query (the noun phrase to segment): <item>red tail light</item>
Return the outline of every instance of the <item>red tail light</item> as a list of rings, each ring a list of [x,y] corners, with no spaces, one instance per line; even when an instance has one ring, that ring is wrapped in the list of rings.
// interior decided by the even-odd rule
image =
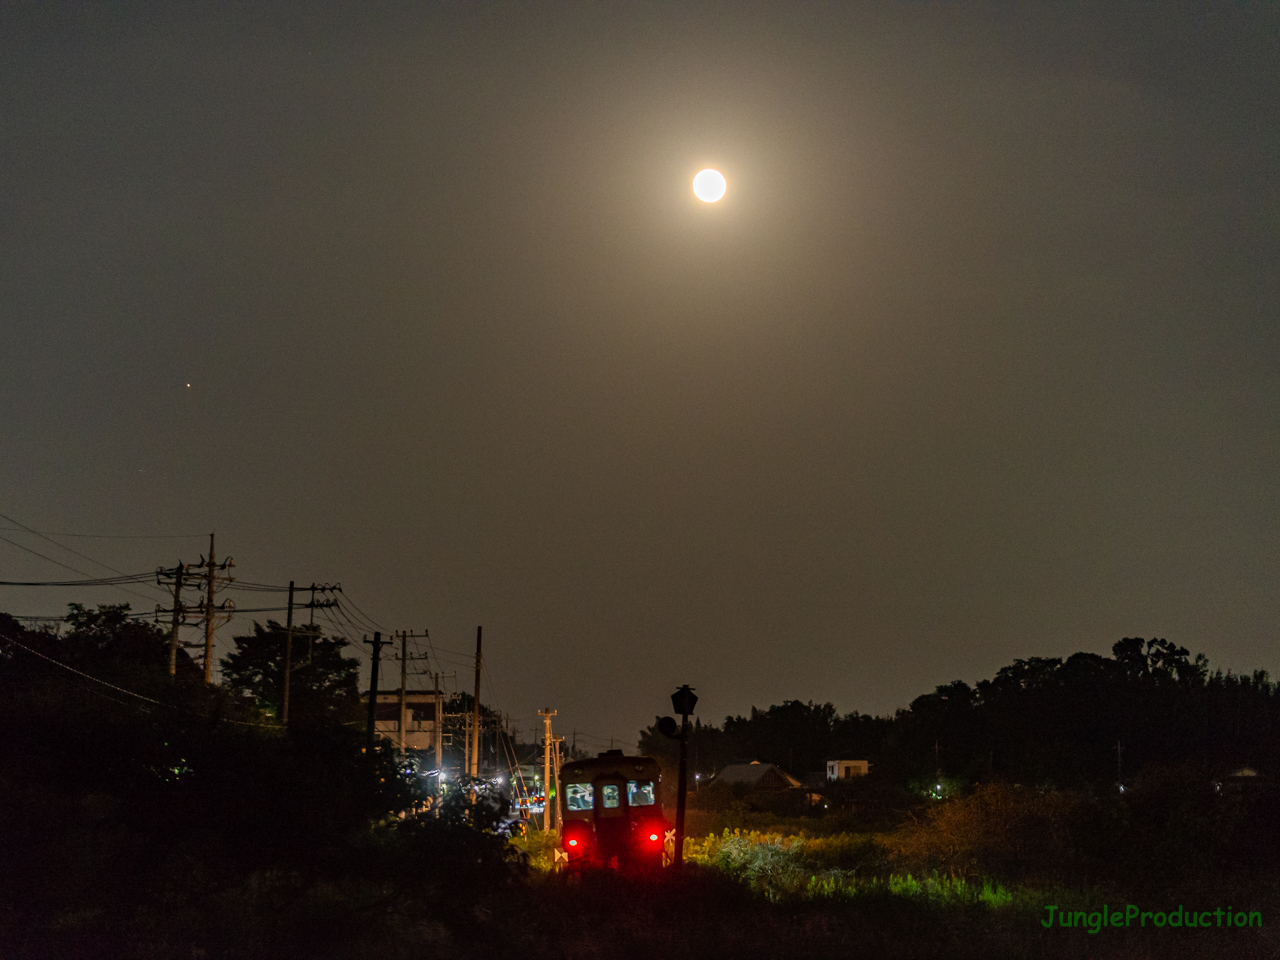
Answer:
[[[651,834],[649,838],[652,841],[656,841],[659,839],[659,835],[655,833]]]
[[[567,842],[569,846],[577,846],[579,842],[575,839],[571,839]]]

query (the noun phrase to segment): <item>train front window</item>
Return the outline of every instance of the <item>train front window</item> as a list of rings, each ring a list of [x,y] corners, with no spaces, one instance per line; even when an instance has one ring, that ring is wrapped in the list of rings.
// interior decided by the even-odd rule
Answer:
[[[654,781],[637,781],[633,780],[628,782],[627,788],[628,792],[628,803],[629,807],[655,805]]]
[[[615,784],[606,784],[602,786],[602,799],[604,808],[617,808],[620,804],[620,792],[619,785]]]
[[[565,790],[566,808],[570,811],[590,811],[593,806],[593,785],[588,783],[571,783],[566,785]]]

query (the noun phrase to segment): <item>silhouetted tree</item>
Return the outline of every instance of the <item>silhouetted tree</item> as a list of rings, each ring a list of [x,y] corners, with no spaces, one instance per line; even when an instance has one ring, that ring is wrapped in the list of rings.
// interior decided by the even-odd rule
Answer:
[[[290,696],[290,721],[335,719],[358,712],[360,697],[358,687],[359,662],[342,654],[348,644],[341,638],[323,636],[319,627],[295,627],[293,638]],[[220,660],[224,686],[235,695],[252,697],[260,709],[277,712],[282,698],[286,633],[284,626],[269,620],[265,628],[255,621],[253,634],[234,637],[235,651]]]
[[[1126,780],[1148,766],[1176,767],[1205,781],[1248,764],[1271,776],[1280,775],[1280,691],[1262,670],[1246,677],[1209,671],[1208,659],[1162,639],[1125,638],[1114,645],[1112,658],[1082,651],[1066,659],[1035,657],[1017,660],[972,687],[960,680],[937,687],[891,717],[839,716],[832,705],[787,701],[764,710],[753,707],[749,717],[727,717],[722,728],[699,724],[692,741],[704,744],[717,769],[737,756],[776,763],[798,776],[821,769],[827,758],[869,759],[875,775],[901,783],[932,782],[935,772],[967,782],[998,779],[1047,787],[1114,786],[1119,742]],[[641,732],[641,749],[673,767],[676,747],[653,728]]]

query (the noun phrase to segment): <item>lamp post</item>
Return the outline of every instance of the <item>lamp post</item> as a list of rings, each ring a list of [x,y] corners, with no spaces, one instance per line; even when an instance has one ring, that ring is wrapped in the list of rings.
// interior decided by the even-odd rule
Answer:
[[[658,726],[660,731],[670,738],[677,739],[680,744],[677,792],[677,805],[674,849],[672,865],[679,869],[683,864],[683,847],[687,784],[687,753],[689,726],[688,718],[694,711],[698,697],[686,683],[671,696],[672,704],[675,712],[681,715],[681,724],[677,735],[675,721],[671,718],[665,717],[660,720]]]

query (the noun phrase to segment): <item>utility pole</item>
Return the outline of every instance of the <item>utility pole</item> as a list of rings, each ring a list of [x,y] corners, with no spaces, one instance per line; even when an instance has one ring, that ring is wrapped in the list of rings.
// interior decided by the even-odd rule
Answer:
[[[179,626],[183,618],[183,606],[181,600],[181,592],[185,570],[183,563],[180,559],[175,571],[173,616],[169,646],[169,674],[171,678],[176,676],[176,655],[178,646]]]
[[[443,756],[443,700],[440,688],[441,675],[436,673],[434,683],[434,737],[435,767],[439,774],[442,768]]]
[[[475,676],[473,710],[473,730],[474,744],[471,754],[470,776],[479,777],[480,733],[480,698],[482,655],[481,649],[482,627],[478,625],[477,630],[475,661]]]
[[[206,604],[204,665],[204,682],[210,685],[212,677],[212,645],[215,584],[215,563],[214,552],[215,534],[211,531],[210,538],[210,549],[208,561],[207,595]]]
[[[283,686],[280,716],[280,720],[283,725],[288,723],[292,663],[291,663],[293,628],[293,617],[295,586],[295,582],[290,579],[288,590],[287,618],[284,657]]]
[[[551,752],[552,746],[551,719],[558,712],[547,708],[537,712],[544,720],[544,743],[543,788],[544,797],[543,828],[544,832],[551,830],[551,792],[550,788],[551,772]]]
[[[471,772],[471,714],[467,712],[462,712],[462,776],[466,778]],[[464,700],[461,707],[467,707]]]
[[[408,658],[407,649],[408,631],[401,631],[401,661],[399,703],[399,752],[402,759],[405,755],[406,747],[407,699],[407,668]]]
[[[314,659],[314,641],[315,637],[314,622],[314,610],[337,607],[337,600],[315,601],[315,592],[340,592],[340,586],[319,585],[314,583],[308,588],[298,588],[295,592],[307,589],[311,590],[311,599],[308,603],[301,605],[310,609],[310,615],[307,635],[308,639],[308,653],[305,661],[296,665],[291,665],[286,677],[286,684],[291,685],[292,671],[310,665]],[[289,649],[291,651],[291,644],[292,632],[288,638],[290,642]],[[291,610],[299,605],[291,602]],[[287,716],[287,709],[282,712]],[[291,664],[291,652],[289,658]]]
[[[392,642],[382,640],[380,632],[375,631],[373,642],[366,638],[363,642],[372,644],[372,662],[367,727],[367,747],[372,748],[375,742],[375,731],[377,707],[379,668],[381,647]]]
[[[205,600],[200,606],[205,618],[205,684],[214,683],[214,620],[231,620],[237,605],[227,600],[219,607],[215,607],[214,598],[220,584],[228,584],[237,578],[232,576],[218,576],[218,571],[226,571],[235,566],[236,561],[229,557],[219,564],[214,559],[214,535],[209,534],[209,559],[202,558],[195,566],[204,568],[204,572],[198,573],[195,578],[205,580]]]

